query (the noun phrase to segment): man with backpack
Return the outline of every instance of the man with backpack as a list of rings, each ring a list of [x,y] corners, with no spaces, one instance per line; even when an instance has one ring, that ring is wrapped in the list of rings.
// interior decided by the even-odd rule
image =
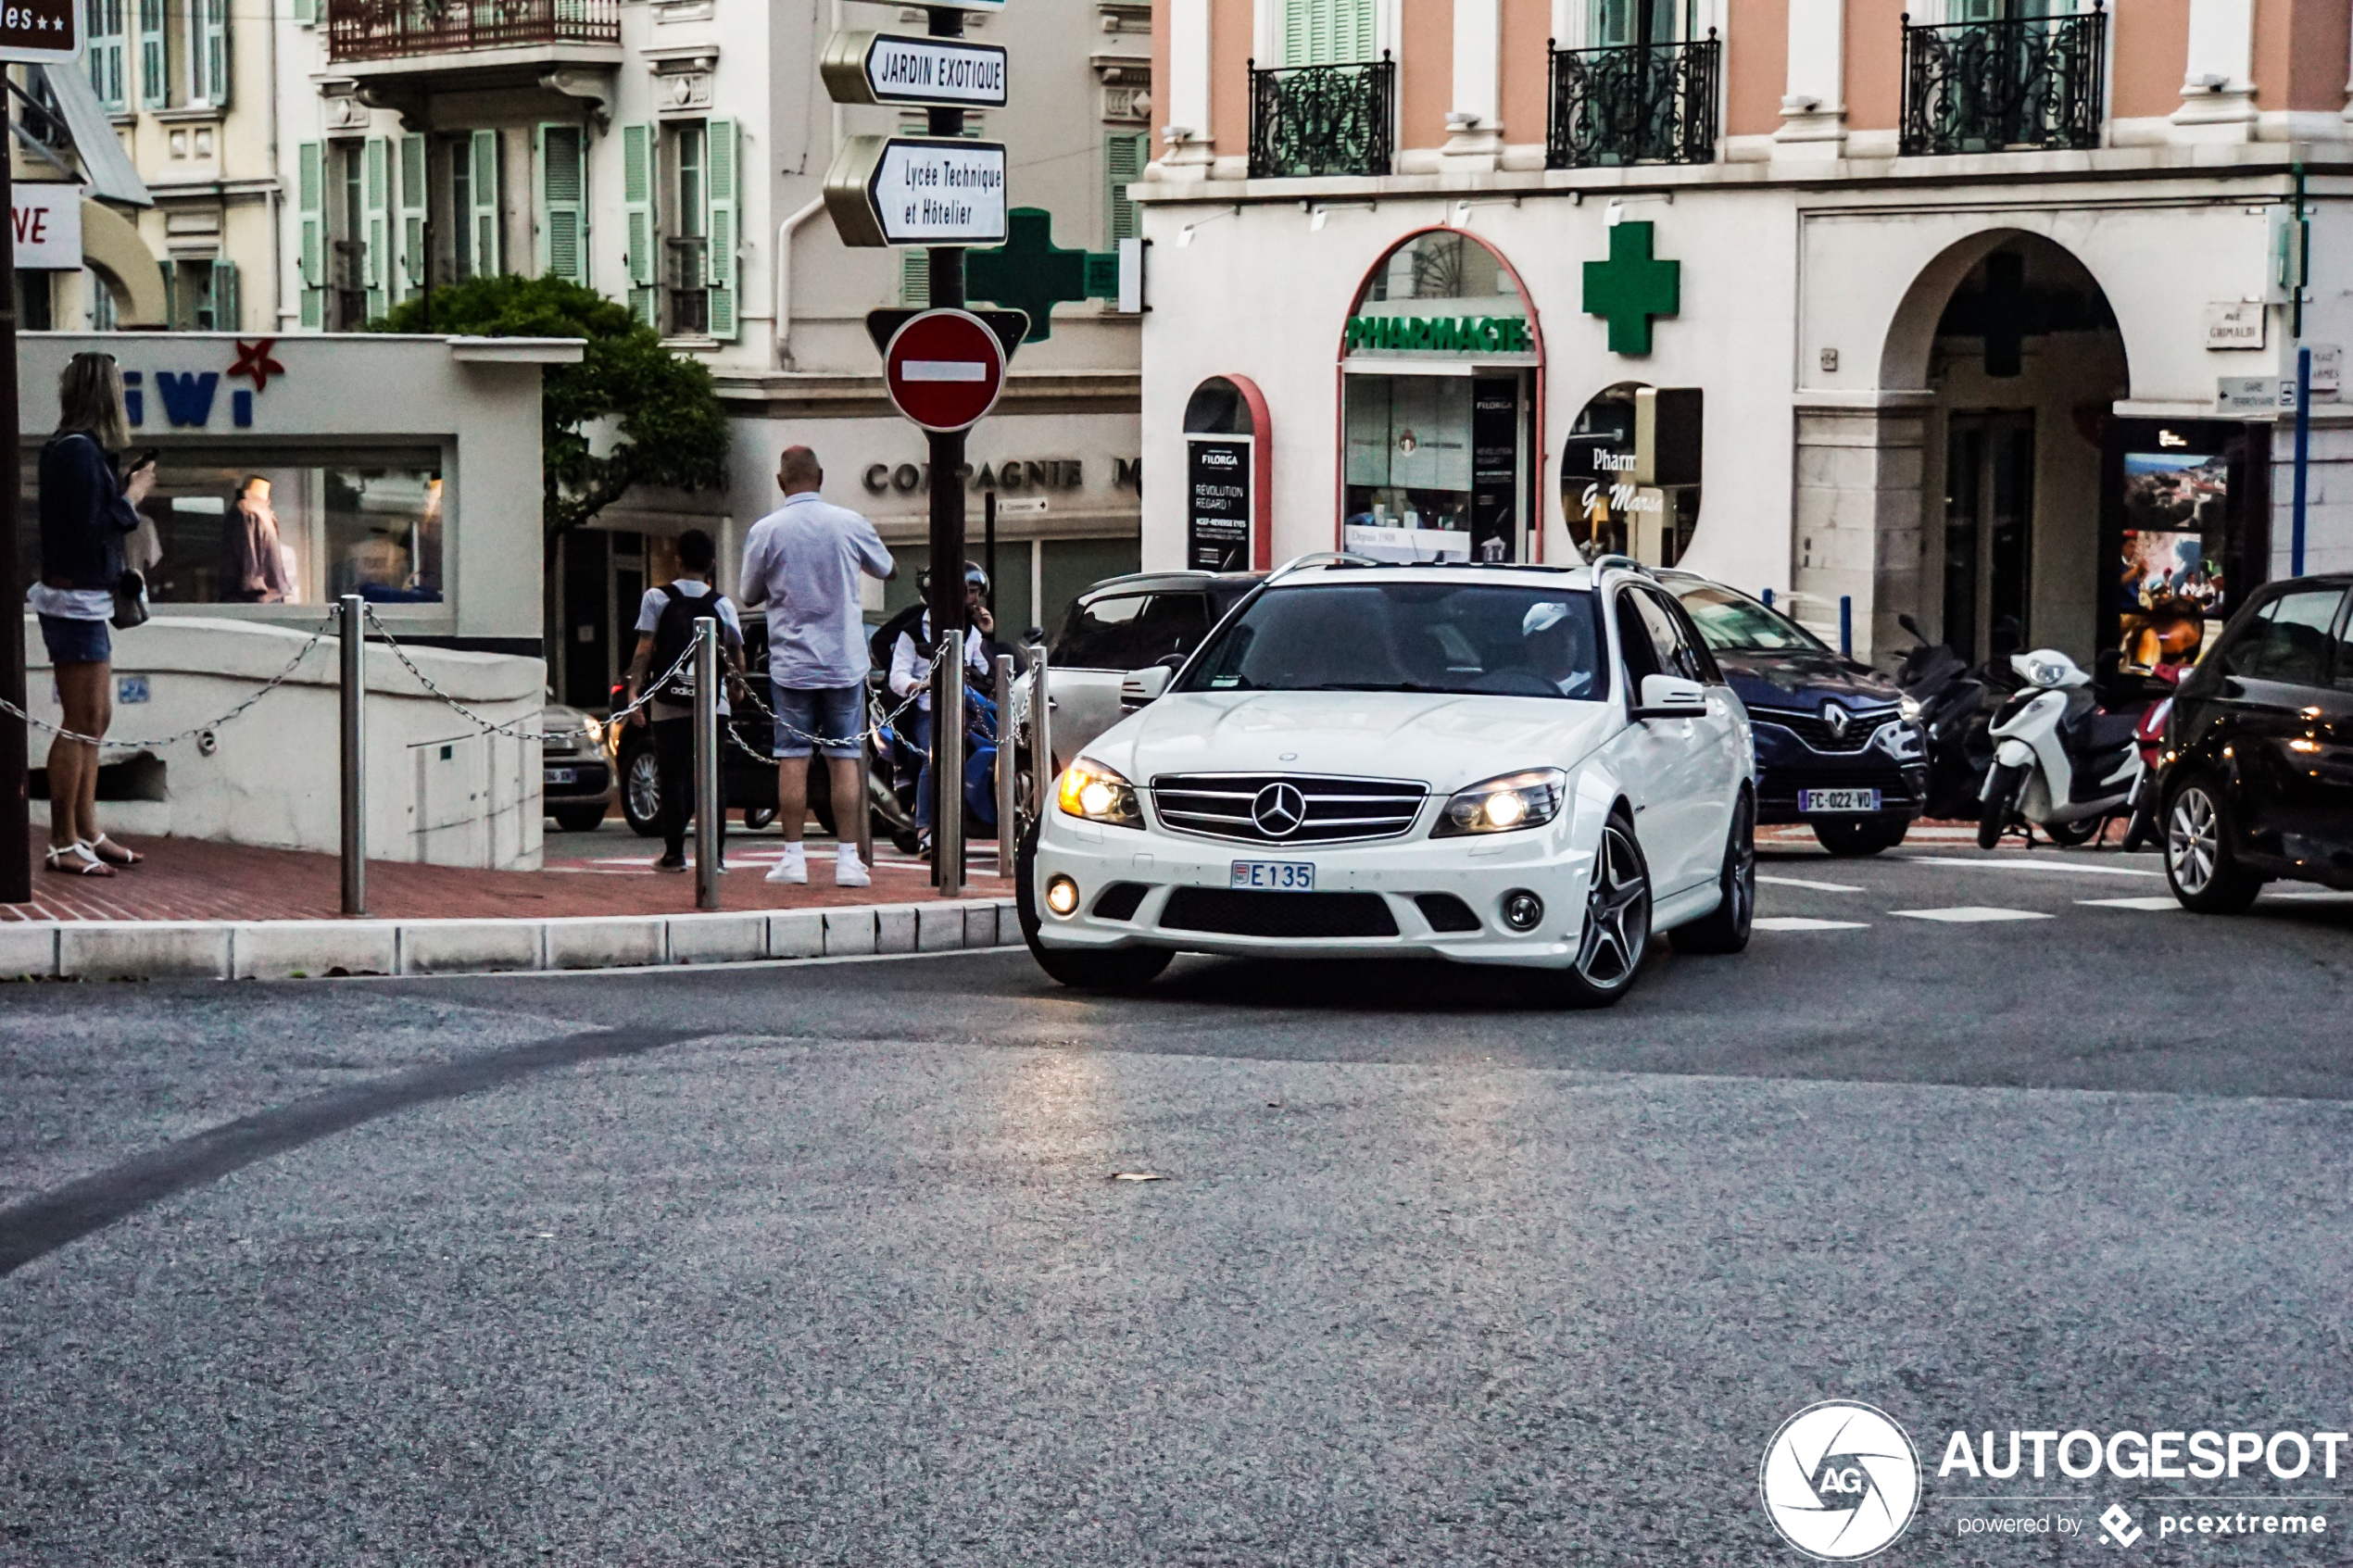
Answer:
[[[726,669],[740,675],[743,666],[741,624],[736,606],[710,583],[717,556],[709,533],[690,529],[676,540],[677,573],[672,582],[644,593],[635,624],[640,635],[627,678],[627,699],[634,704],[646,681],[673,667],[692,644],[697,621],[718,620]],[[646,725],[650,711],[652,748],[658,770],[661,822],[666,847],[657,870],[685,871],[685,834],[694,810],[693,684],[691,665],[656,688],[652,701],[632,713],[631,723]],[[716,703],[723,729],[731,709],[724,683]],[[724,848],[725,809],[723,791],[720,833]]]

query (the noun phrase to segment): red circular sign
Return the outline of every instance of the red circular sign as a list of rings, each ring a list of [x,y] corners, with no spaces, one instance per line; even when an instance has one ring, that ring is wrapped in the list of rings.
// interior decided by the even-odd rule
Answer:
[[[1004,353],[997,337],[978,317],[958,308],[928,310],[905,322],[891,337],[885,355],[886,380],[891,400],[902,414],[928,431],[950,432],[966,429],[990,410],[1002,387],[1005,369]]]

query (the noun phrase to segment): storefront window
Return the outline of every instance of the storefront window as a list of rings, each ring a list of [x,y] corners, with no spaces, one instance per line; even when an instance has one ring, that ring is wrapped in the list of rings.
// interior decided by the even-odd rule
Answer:
[[[439,603],[443,597],[444,486],[439,451],[429,447],[358,451],[163,450],[157,483],[141,508],[144,522],[126,552],[146,576],[155,604],[324,604],[350,592],[380,603]],[[26,454],[25,506],[37,508],[37,456]]]
[[[1506,561],[1526,558],[1532,484],[1528,460],[1537,353],[1527,305],[1501,259],[1474,238],[1453,232],[1430,232],[1408,240],[1376,267],[1352,313],[1345,340],[1345,548],[1379,559]]]

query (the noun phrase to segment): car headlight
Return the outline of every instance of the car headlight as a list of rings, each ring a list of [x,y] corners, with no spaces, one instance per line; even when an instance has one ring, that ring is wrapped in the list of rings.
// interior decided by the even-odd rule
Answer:
[[[1924,707],[1919,700],[1908,695],[1899,696],[1898,709],[1901,718],[1907,721],[1919,721],[1924,713]]]
[[[1080,758],[1063,771],[1057,788],[1058,804],[1063,812],[1090,822],[1140,829],[1144,825],[1137,793],[1131,784],[1117,772],[1089,759]]]
[[[1554,819],[1566,794],[1566,775],[1561,770],[1546,768],[1521,771],[1487,780],[1455,793],[1448,801],[1432,831],[1432,837],[1514,831],[1540,826]]]

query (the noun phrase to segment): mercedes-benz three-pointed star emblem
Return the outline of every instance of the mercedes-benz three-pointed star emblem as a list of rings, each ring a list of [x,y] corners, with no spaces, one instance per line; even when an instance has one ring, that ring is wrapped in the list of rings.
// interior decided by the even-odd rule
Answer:
[[[1304,821],[1306,807],[1302,793],[1293,784],[1279,781],[1263,787],[1252,799],[1252,819],[1260,831],[1270,837],[1285,837],[1297,830]]]
[[[1850,726],[1852,716],[1847,709],[1834,701],[1827,700],[1823,703],[1820,715],[1833,740],[1843,740]]]

